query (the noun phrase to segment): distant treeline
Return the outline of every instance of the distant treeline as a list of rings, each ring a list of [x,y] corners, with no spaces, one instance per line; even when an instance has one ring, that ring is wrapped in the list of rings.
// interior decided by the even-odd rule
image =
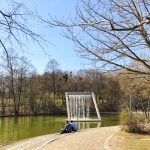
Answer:
[[[76,73],[70,72],[65,72],[58,69],[58,63],[53,59],[48,62],[45,72],[41,75],[37,74],[36,71],[30,71],[29,64],[25,58],[20,59],[18,64],[18,59],[12,58],[11,65],[5,68],[5,73],[1,74],[0,79],[0,115],[13,115],[17,116],[23,114],[49,114],[53,115],[60,114],[66,114],[65,92],[69,91],[76,92],[80,91],[81,92],[87,91],[88,92],[94,92],[96,96],[97,101],[100,111],[118,111],[118,108],[121,96],[120,95],[120,88],[118,83],[113,76],[105,75],[96,70],[80,70]]]
[[[84,70],[80,70],[75,73],[73,72],[69,72],[58,69],[58,63],[53,59],[49,61],[47,65],[44,74],[40,75],[33,69],[27,59],[23,57],[19,59],[15,57],[9,57],[11,58],[9,62],[3,64],[3,70],[0,76],[0,115],[2,116],[13,115],[17,116],[22,115],[29,115],[46,114],[57,115],[66,114],[65,92],[69,91],[74,92],[94,92],[95,94],[99,109],[102,112],[116,112],[120,110],[120,106],[128,101],[129,96],[133,94],[134,99],[140,98],[141,101],[142,93],[142,86],[145,96],[148,91],[144,90],[145,88],[141,83],[139,92],[139,84],[141,79],[135,80],[135,81],[128,78],[128,76],[123,74],[117,75],[104,74],[99,71],[95,69]],[[143,83],[143,78],[141,82]],[[130,84],[132,83],[133,87]]]

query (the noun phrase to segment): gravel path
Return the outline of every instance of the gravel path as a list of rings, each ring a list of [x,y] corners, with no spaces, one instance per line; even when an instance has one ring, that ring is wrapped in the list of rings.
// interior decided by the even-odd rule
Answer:
[[[107,147],[109,138],[119,130],[119,127],[115,126],[111,127],[103,127],[90,129],[79,132],[68,134],[55,134],[47,135],[36,137],[18,142],[13,144],[2,147],[0,147],[0,150],[109,150],[109,147]]]
[[[58,140],[52,142],[43,147],[41,150],[109,150],[108,143],[109,141],[107,139],[116,133],[119,129],[119,127],[115,126],[113,127],[105,127],[90,129],[82,132],[78,132],[62,138]]]

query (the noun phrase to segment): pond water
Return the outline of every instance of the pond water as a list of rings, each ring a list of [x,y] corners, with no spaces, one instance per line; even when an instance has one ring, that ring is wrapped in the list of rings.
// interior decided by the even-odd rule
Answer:
[[[41,116],[33,116],[31,117],[20,117],[16,118],[10,117],[4,118],[0,118],[0,145],[7,144],[15,141],[33,137],[42,135],[60,132],[60,131],[64,126],[64,122],[67,118],[63,116],[59,117]],[[117,115],[102,115],[102,120],[106,120],[105,122],[99,123],[79,123],[78,125],[80,129],[89,128],[93,128],[103,126],[109,126],[118,125],[119,123],[119,116]]]

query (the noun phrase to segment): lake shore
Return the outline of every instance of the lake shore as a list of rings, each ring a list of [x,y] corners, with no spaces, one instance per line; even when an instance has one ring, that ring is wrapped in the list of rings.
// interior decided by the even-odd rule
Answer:
[[[8,145],[0,147],[1,150],[21,150],[19,149],[26,150],[61,150],[86,150],[97,150],[97,148],[101,149],[102,150],[107,150],[110,137],[111,137],[120,130],[118,126],[112,126],[110,127],[104,127],[88,129],[74,133],[68,134],[53,134],[41,136],[25,140]]]
[[[64,116],[65,115],[65,116],[68,114],[64,114],[62,115],[62,112],[61,115],[60,114],[56,114],[44,113],[34,113],[36,114],[28,113],[30,114],[27,113],[25,114],[19,114],[16,116],[13,114],[6,114],[4,115],[0,114],[0,118],[11,117],[31,117],[29,116],[33,117],[31,116]],[[121,113],[119,112],[101,112],[101,115],[118,115]]]

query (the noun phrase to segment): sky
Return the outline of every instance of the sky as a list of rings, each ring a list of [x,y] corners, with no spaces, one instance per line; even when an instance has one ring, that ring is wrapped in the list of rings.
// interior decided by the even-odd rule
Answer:
[[[61,35],[62,33],[62,29],[54,28],[49,28],[44,25],[44,27],[40,25],[32,25],[35,23],[31,21],[31,26],[34,26],[34,31],[44,36],[44,38],[51,42],[46,45],[48,46],[44,46],[44,50],[43,50],[35,43],[29,43],[31,44],[26,43],[26,48],[28,53],[27,56],[31,61],[32,63],[36,68],[38,73],[43,73],[45,69],[47,63],[49,59],[48,55],[49,55],[51,59],[55,59],[58,63],[60,65],[60,69],[64,71],[76,71],[80,69],[84,69],[89,67],[88,62],[79,56],[74,50],[74,45],[72,41],[65,38]],[[58,18],[70,18],[75,16],[75,8],[77,0],[16,0],[19,2],[23,2],[29,9],[37,11],[40,16],[46,19],[48,18],[48,15],[55,16]]]

